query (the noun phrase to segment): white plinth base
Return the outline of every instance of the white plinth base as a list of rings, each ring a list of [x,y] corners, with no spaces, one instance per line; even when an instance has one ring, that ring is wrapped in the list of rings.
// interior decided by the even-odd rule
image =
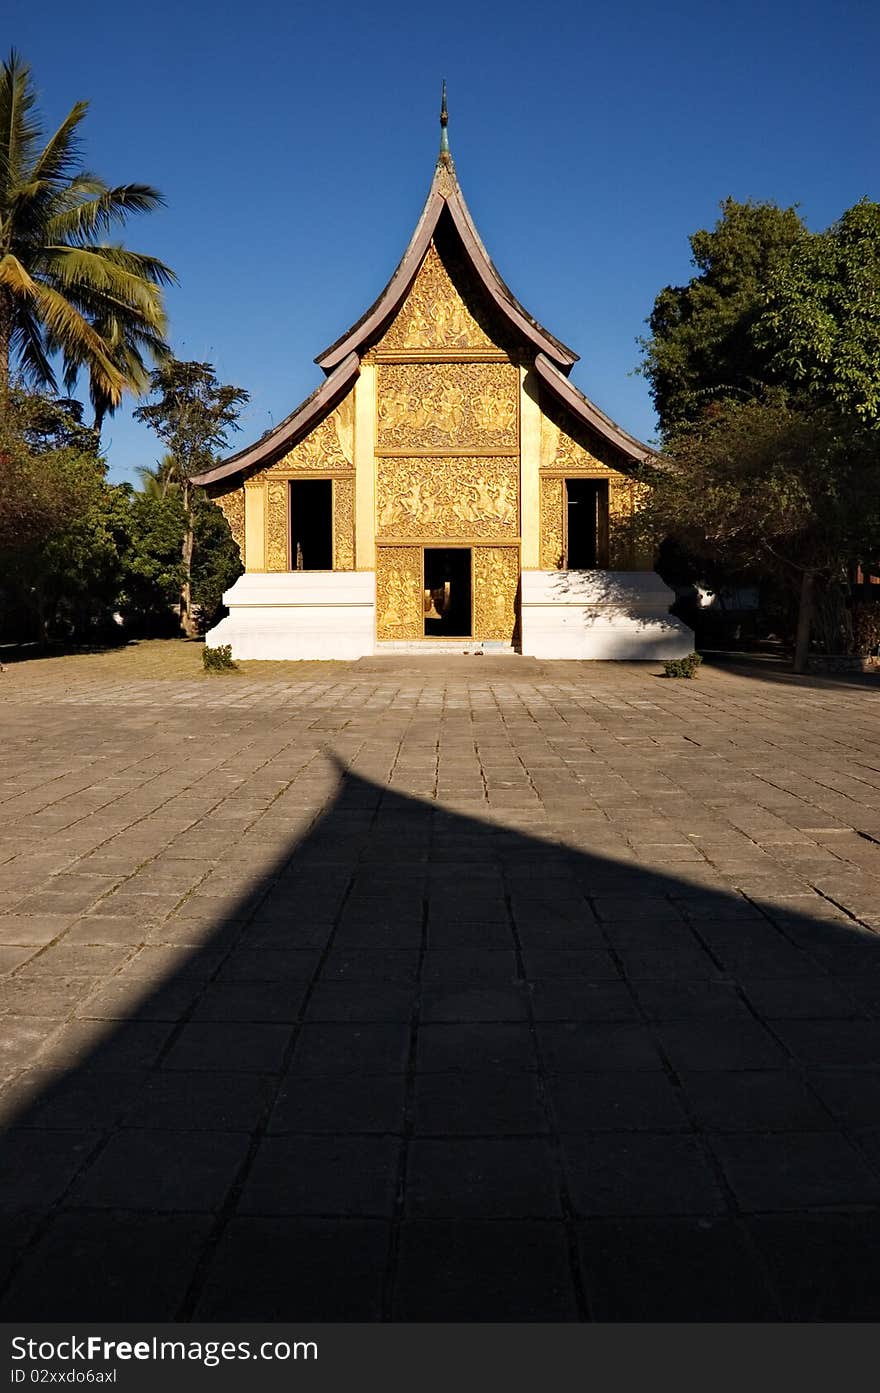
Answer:
[[[306,572],[283,573],[245,573],[222,598],[231,613],[206,634],[205,641],[210,648],[230,644],[234,660],[353,660],[373,653],[375,645],[375,572]]]
[[[521,650],[524,655],[547,659],[650,660],[684,657],[693,651],[693,631],[667,612],[675,596],[655,572],[573,571],[527,571],[522,573]]]

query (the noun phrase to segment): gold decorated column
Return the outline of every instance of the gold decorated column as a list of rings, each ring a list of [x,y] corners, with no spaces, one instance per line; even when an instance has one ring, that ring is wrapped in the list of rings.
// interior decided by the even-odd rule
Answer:
[[[376,367],[370,363],[362,363],[359,377],[354,387],[355,407],[354,453],[355,475],[355,505],[356,569],[361,570],[374,570],[376,566],[375,529],[375,452],[376,410]]]
[[[523,569],[539,569],[542,564],[540,553],[540,474],[541,452],[541,412],[530,381],[526,387],[527,369],[523,368],[520,373],[520,495],[521,523],[521,564]]]
[[[262,476],[246,480],[244,485],[245,507],[245,546],[246,568],[248,572],[262,572],[266,570],[265,555],[265,533],[266,487]]]

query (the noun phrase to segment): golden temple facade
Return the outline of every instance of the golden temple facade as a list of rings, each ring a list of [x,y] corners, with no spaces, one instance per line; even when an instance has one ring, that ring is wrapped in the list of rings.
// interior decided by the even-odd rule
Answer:
[[[631,523],[638,500],[633,474],[648,450],[606,417],[567,380],[576,356],[528,315],[501,279],[485,252],[463,199],[450,156],[443,148],[417,229],[390,283],[359,322],[316,360],[327,376],[316,392],[269,434],[197,480],[223,510],[241,552],[245,574],[226,598],[231,612],[207,641],[231,643],[240,656],[352,656],[387,645],[523,647],[524,576],[568,578],[565,587],[538,607],[588,603],[597,575],[632,576],[649,569],[634,552]]]

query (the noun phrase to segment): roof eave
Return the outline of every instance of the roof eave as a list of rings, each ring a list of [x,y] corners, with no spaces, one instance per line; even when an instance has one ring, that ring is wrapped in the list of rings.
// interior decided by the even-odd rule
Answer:
[[[335,407],[346,394],[361,370],[358,354],[353,352],[345,357],[336,368],[316,390],[276,427],[256,442],[212,469],[193,477],[192,483],[203,486],[217,483],[249,470],[273,463],[297,443],[307,432]]]
[[[528,340],[537,352],[543,352],[563,370],[568,370],[578,359],[578,355],[551,334],[527,313],[498,273],[483,245],[459,187],[451,162],[441,159],[437,165],[428,198],[408,247],[388,284],[367,312],[342,336],[314,361],[328,373],[351,351],[363,352],[366,345],[374,340],[399,309],[424,259],[444,207],[448,208],[470,264],[494,304],[518,334]]]
[[[538,353],[535,362],[535,372],[539,379],[562,404],[580,420],[623,454],[632,464],[641,464],[656,454],[649,446],[626,432],[584,395],[544,353]]]

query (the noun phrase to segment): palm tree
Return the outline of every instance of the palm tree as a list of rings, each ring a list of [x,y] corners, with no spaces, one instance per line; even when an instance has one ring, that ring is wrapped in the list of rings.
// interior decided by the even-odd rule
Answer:
[[[148,497],[164,499],[168,494],[178,492],[180,486],[176,476],[176,465],[173,456],[166,453],[155,466],[137,466],[135,471],[140,480],[140,492]]]
[[[47,143],[35,110],[36,96],[29,66],[13,51],[0,68],[0,400],[6,398],[15,366],[28,384],[57,390],[52,358],[61,358],[65,385],[70,391],[80,369],[87,372],[98,427],[106,413],[118,408],[123,391],[142,392],[150,380],[144,356],[160,362],[168,355],[162,287],[175,282],[174,273],[158,259],[100,240],[134,213],[152,211],[165,202],[156,190],[145,184],[109,185],[80,167],[79,131],[88,103],[77,102]]]

